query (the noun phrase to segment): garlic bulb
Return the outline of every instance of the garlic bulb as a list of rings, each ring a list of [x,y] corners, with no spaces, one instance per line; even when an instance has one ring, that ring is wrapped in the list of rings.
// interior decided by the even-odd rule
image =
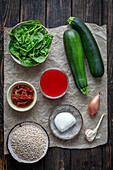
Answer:
[[[90,142],[92,142],[95,138],[97,134],[98,129],[101,123],[104,116],[104,114],[103,114],[100,119],[98,124],[97,124],[96,128],[92,130],[93,129],[86,129],[85,132],[85,138]]]
[[[85,138],[90,142],[91,142],[95,139],[96,135],[95,131],[90,129],[87,129],[85,132]]]

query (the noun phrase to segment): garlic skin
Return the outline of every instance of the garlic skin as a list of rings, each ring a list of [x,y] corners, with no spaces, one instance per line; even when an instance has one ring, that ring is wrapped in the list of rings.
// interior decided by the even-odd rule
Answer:
[[[100,105],[100,93],[98,93],[90,102],[88,106],[88,110],[91,117],[94,118],[94,116],[98,110]]]
[[[90,129],[86,129],[85,134],[85,138],[90,142],[91,142],[95,139],[96,135],[96,132],[95,131]]]
[[[102,114],[100,119],[95,129],[86,129],[85,132],[85,137],[89,142],[93,142],[93,140],[94,140],[96,136],[101,123],[104,117],[104,114]]]

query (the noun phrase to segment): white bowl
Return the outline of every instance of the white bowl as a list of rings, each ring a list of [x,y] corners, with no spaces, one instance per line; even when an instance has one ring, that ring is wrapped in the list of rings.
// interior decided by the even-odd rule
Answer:
[[[9,52],[13,60],[18,64],[24,67],[26,67],[22,65],[19,59],[14,56]],[[18,27],[22,24],[28,22],[26,21],[22,22],[21,22],[17,24],[11,29],[10,33],[11,33],[13,28],[17,28]],[[51,49],[51,44],[49,50],[49,51],[45,58],[45,61],[43,62],[45,62],[49,54]],[[45,31],[47,31],[48,34],[49,32],[46,27],[41,24]],[[38,65],[42,63],[38,63],[32,66],[31,67],[37,66]],[[11,39],[10,37],[9,40],[8,45]],[[52,42],[51,43],[52,45]]]
[[[37,93],[33,85],[28,82],[24,81],[19,81],[14,83],[9,87],[9,88],[7,92],[7,99],[8,103],[14,110],[22,112],[30,110],[36,103],[37,99]],[[26,85],[30,87],[34,92],[34,99],[32,103],[28,106],[24,108],[18,107],[16,105],[15,106],[11,100],[11,95],[12,91],[16,85],[17,84]]]

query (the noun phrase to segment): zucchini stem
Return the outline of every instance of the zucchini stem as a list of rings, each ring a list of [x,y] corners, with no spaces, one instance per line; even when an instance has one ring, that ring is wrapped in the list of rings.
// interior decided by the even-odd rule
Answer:
[[[71,17],[67,20],[70,25],[71,23],[75,17]]]
[[[87,86],[82,89],[79,90],[84,94],[86,94],[90,92],[88,86]]]

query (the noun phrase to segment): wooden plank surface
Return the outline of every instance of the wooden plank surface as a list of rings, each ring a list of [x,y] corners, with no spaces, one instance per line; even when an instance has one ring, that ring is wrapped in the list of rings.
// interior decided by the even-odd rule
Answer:
[[[102,0],[72,0],[72,15],[76,17],[80,17],[82,19],[86,22],[90,22],[95,23],[99,25],[101,25],[102,13]]]
[[[34,1],[28,0],[1,0],[1,9],[0,14],[1,18],[0,31],[0,63],[1,67],[0,72],[0,170],[60,170],[89,170],[91,169],[96,170],[100,169],[102,170],[113,169],[113,75],[112,77],[113,71],[113,41],[113,5],[112,0],[53,0],[32,0]],[[55,148],[50,148],[47,155],[43,160],[38,163],[31,165],[20,164],[16,161],[9,155],[5,157],[3,155],[3,34],[4,26],[9,26],[7,27],[13,26],[19,22],[31,19],[40,19],[41,23],[48,27],[54,27],[67,24],[67,20],[71,15],[82,18],[86,22],[92,22],[96,23],[100,25],[107,24],[108,28],[108,97],[109,129],[109,139],[108,144],[101,147],[98,147],[94,149],[78,150],[74,150]]]
[[[45,15],[46,9],[45,11],[46,4],[45,0],[32,0],[34,1],[30,0],[22,0],[20,4],[21,4],[20,7],[20,21],[24,21],[32,19],[37,20],[38,20],[43,24],[45,25],[45,17],[46,19]]]
[[[45,169],[48,170],[69,170],[70,168],[70,160],[71,162],[70,157],[70,150],[68,149],[54,148],[50,148],[46,157],[45,158]]]
[[[47,16],[46,22],[46,26],[50,28],[59,26],[64,25],[68,24],[67,23],[67,19],[70,17],[71,13],[71,1],[69,0],[57,0],[51,1],[53,0],[47,0],[47,8],[46,12],[47,10],[46,18]]]

